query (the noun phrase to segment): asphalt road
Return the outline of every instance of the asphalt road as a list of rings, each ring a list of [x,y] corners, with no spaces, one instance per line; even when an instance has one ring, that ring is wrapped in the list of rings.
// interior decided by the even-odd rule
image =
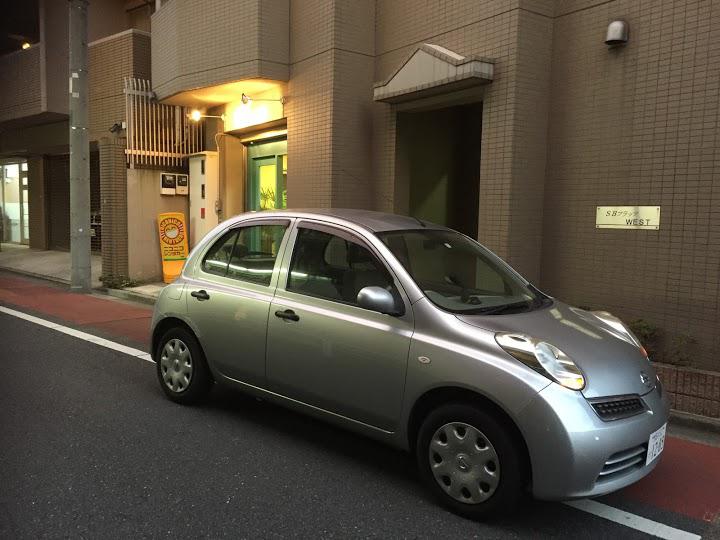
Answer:
[[[514,516],[483,524],[462,519],[438,507],[418,483],[410,457],[367,439],[240,394],[216,388],[205,405],[183,408],[166,400],[156,382],[152,364],[40,326],[0,313],[0,538],[82,538],[174,537],[187,538],[359,537],[526,538],[648,538],[645,534],[560,504],[526,501]],[[690,532],[706,532],[699,523],[665,512],[627,503],[625,508]]]

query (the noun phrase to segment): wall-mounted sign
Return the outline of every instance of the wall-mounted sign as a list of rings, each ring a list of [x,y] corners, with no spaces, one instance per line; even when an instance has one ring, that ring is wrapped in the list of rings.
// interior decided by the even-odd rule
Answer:
[[[596,228],[635,229],[639,229],[658,230],[660,225],[660,206],[598,206],[596,212]]]
[[[188,175],[184,174],[176,174],[176,195],[188,195],[189,191],[188,190]]]
[[[175,195],[176,191],[177,175],[168,173],[161,173],[161,195]]]
[[[158,228],[160,244],[160,248],[163,271],[163,280],[167,283],[171,283],[179,276],[188,254],[188,248],[187,231],[184,213],[172,212],[174,213],[163,213],[158,215]]]

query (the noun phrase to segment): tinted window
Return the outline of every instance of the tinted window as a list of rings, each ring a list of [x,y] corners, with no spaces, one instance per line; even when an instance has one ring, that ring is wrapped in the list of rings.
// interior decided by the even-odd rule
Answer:
[[[269,286],[281,242],[286,229],[285,225],[273,224],[242,227],[229,232],[217,241],[208,252],[203,262],[203,271],[231,278]]]
[[[358,241],[314,229],[299,228],[286,289],[296,292],[352,304],[356,304],[358,291],[368,286],[379,286],[392,291],[392,280],[386,269],[368,249]]]

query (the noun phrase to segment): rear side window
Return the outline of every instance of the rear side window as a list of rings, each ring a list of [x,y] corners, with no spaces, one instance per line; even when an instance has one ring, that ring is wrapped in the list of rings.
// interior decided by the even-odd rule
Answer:
[[[228,265],[237,236],[239,230],[235,229],[222,236],[210,249],[207,253],[203,261],[202,267],[205,272],[217,275],[226,276]]]
[[[269,285],[276,262],[279,248],[287,228],[287,224],[264,224],[242,227],[231,230],[220,238],[210,249],[203,260],[202,267],[205,272],[238,280],[265,285]]]

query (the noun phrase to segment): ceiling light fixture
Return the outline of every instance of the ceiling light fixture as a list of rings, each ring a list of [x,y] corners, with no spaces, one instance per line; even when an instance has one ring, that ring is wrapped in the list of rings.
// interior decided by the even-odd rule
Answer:
[[[275,102],[279,102],[284,105],[286,101],[286,100],[285,96],[283,96],[278,99],[267,99],[261,98],[255,99],[250,97],[244,93],[243,92],[241,100],[243,104],[247,104],[253,101],[262,101]]]

